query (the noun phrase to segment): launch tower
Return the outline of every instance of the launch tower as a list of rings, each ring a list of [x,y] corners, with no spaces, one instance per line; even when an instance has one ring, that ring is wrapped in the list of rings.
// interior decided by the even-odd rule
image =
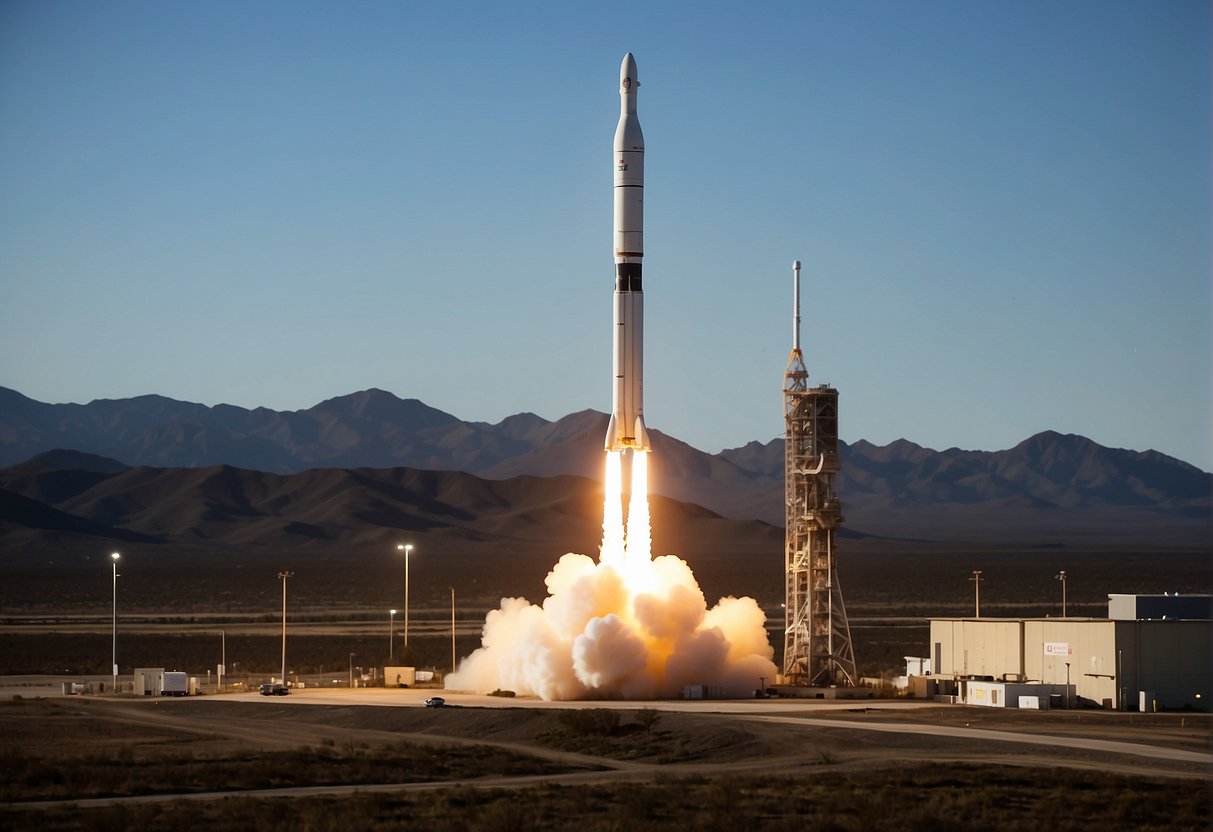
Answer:
[[[813,686],[855,686],[857,677],[848,621],[835,566],[835,531],[843,521],[841,504],[834,491],[834,475],[839,471],[838,442],[838,391],[825,384],[809,388],[807,368],[800,347],[800,261],[794,261],[793,345],[784,379],[785,445],[785,574],[786,588],[783,675],[785,684]]]

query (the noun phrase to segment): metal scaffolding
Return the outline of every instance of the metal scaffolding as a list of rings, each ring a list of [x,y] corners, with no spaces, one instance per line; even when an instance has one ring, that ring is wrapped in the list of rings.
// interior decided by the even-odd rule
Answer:
[[[794,262],[794,311],[793,343],[784,382],[785,440],[785,574],[786,586],[783,678],[786,684],[815,686],[836,685],[855,686],[857,679],[851,637],[835,563],[835,531],[843,522],[841,503],[834,492],[834,476],[838,471],[838,390],[825,385],[809,388],[808,373],[800,347],[799,278],[800,262]]]

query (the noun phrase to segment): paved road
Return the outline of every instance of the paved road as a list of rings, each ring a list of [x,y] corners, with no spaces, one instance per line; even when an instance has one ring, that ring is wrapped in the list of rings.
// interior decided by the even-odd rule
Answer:
[[[502,708],[532,707],[547,709],[580,709],[588,707],[624,710],[653,709],[673,712],[742,714],[864,710],[901,711],[948,707],[937,703],[923,700],[872,700],[760,699],[725,700],[592,701],[551,702],[525,697],[499,697],[421,688],[400,689],[368,688],[351,691],[345,688],[318,688],[314,689],[295,689],[287,697],[262,697],[255,692],[224,695],[224,701],[259,702],[270,701],[303,704],[363,705],[396,707],[413,705],[422,706],[425,699],[434,696],[443,697],[449,704],[473,707]]]
[[[861,723],[829,719],[784,717],[767,715],[751,715],[748,719],[800,726],[808,725],[820,727],[977,740],[988,742],[1013,743],[1092,751],[1108,754],[1127,755],[1172,761],[1203,764],[1213,771],[1213,754],[1145,744],[1058,735],[1032,734],[944,725],[931,725],[907,723]]]

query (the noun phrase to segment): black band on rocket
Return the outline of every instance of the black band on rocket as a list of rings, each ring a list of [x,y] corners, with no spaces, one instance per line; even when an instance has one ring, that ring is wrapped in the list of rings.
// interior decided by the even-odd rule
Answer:
[[[642,281],[642,263],[622,263],[616,265],[616,291],[623,291],[638,292],[642,291],[641,285]]]

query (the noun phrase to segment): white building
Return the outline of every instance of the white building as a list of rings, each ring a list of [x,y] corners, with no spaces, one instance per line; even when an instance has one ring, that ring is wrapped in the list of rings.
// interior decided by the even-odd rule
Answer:
[[[983,701],[970,704],[991,704],[991,689],[979,683],[985,682],[1041,685],[1043,693],[1057,695],[1056,685],[1067,691],[1064,702],[1121,710],[1190,708],[1207,711],[1213,690],[1213,620],[1177,618],[1177,614],[1208,609],[1209,597],[1179,596],[1110,596],[1109,619],[1064,618],[1016,619],[965,618],[932,619],[930,645],[934,682],[939,693],[952,693],[967,703],[978,698],[977,690],[984,691]],[[1015,707],[1017,697],[1004,690],[999,705]],[[1147,608],[1155,618],[1117,618],[1127,613],[1136,615]]]

